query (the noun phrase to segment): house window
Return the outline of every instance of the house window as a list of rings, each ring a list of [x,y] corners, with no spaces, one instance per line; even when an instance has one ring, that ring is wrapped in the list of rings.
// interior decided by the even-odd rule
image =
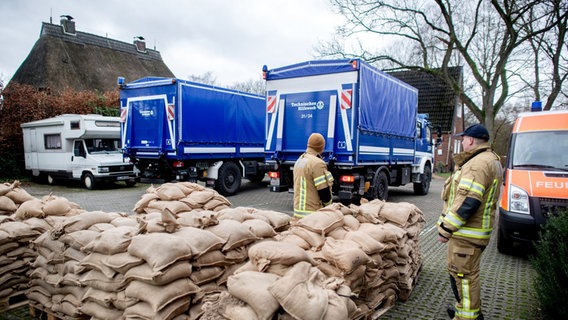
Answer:
[[[44,136],[44,143],[45,149],[62,149],[61,136],[60,134],[47,134],[45,135]]]

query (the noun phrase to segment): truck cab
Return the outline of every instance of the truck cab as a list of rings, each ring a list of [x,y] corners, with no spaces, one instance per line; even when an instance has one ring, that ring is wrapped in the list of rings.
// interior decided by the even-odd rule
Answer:
[[[539,111],[520,114],[515,123],[511,135],[504,176],[504,186],[500,201],[497,244],[499,252],[507,254],[515,254],[516,244],[527,245],[538,239],[538,235],[541,225],[545,224],[548,218],[568,209],[568,111]]]

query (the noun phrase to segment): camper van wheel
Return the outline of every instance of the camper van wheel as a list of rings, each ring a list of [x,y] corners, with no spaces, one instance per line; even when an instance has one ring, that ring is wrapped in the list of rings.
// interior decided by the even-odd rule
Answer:
[[[414,193],[417,195],[426,195],[428,194],[431,180],[431,168],[429,164],[426,164],[424,168],[424,174],[421,174],[421,182],[414,183],[413,186]]]
[[[48,174],[46,178],[47,178],[47,183],[51,185],[54,184],[55,181],[53,177],[49,174]]]
[[[218,177],[215,183],[215,189],[221,194],[225,196],[228,195],[232,195],[236,193],[240,187],[241,181],[241,172],[239,168],[236,163],[232,162],[224,162],[218,171]]]
[[[84,185],[87,189],[92,190],[95,188],[95,180],[92,174],[90,173],[85,173],[83,176],[82,180]]]
[[[375,199],[379,199],[385,201],[387,200],[388,194],[388,179],[387,175],[384,171],[380,171],[375,176],[373,180],[373,186],[372,197]]]

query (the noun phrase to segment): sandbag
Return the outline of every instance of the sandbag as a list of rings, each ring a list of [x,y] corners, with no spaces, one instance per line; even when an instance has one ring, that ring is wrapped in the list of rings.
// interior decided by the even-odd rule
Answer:
[[[284,310],[297,319],[314,319],[319,320],[323,319],[328,307],[328,295],[326,291],[322,286],[324,274],[316,268],[305,262],[299,262],[290,269],[287,274],[274,282],[269,288],[270,292],[284,309]]]
[[[132,255],[145,260],[153,269],[158,271],[163,269],[179,260],[186,260],[191,259],[194,255],[192,248],[184,239],[173,234],[163,233],[149,233],[151,234],[138,235],[134,236],[127,250],[128,253]]]
[[[324,235],[336,228],[343,226],[344,222],[344,217],[340,210],[330,210],[325,208],[317,211],[301,219],[297,222],[297,226],[305,228],[311,231],[319,234]]]
[[[198,228],[202,229],[208,226],[214,225],[218,224],[218,213],[213,211],[209,211],[204,211],[198,212],[194,211],[188,212],[183,212],[178,214],[177,222],[182,226],[186,226]]]
[[[227,251],[237,247],[246,245],[259,239],[255,234],[251,232],[247,226],[242,224],[237,221],[226,219],[228,220],[219,220],[219,224],[212,226],[207,227],[206,230],[210,231],[219,237],[225,240],[225,244],[222,248],[222,251]]]
[[[136,280],[148,283],[154,285],[166,285],[177,280],[184,278],[189,278],[192,272],[192,265],[187,261],[179,261],[160,271],[153,270],[151,266],[146,263],[133,267],[126,271],[124,276],[127,281]]]
[[[135,227],[114,227],[113,228],[102,232],[92,241],[80,250],[88,253],[91,252],[96,252],[110,255],[118,253],[126,252],[133,236],[135,235],[137,231]]]
[[[336,240],[332,238],[326,238],[325,244],[321,251],[322,254],[328,262],[345,272],[347,274],[352,272],[361,265],[367,264],[370,260],[369,256],[361,249],[357,243],[349,240]]]
[[[246,271],[238,274],[233,275],[228,278],[227,285],[228,292],[234,296],[245,302],[253,308],[259,320],[265,320],[272,319],[272,317],[279,307],[279,303],[270,292],[269,289],[272,284],[280,278],[278,276],[270,273],[266,273],[250,271]]]
[[[14,212],[16,211],[18,207],[14,202],[13,200],[6,196],[0,196],[0,211],[10,212]]]
[[[410,216],[416,212],[420,212],[420,210],[413,204],[406,202],[395,203],[385,202],[381,209],[379,214],[387,220],[392,222],[399,226],[406,226]]]
[[[25,220],[32,217],[42,218],[46,216],[45,215],[42,209],[42,203],[40,199],[34,198],[23,203],[19,206],[15,212],[15,218],[18,220]]]
[[[199,287],[190,280],[186,278],[182,278],[163,286],[152,285],[141,281],[134,280],[128,284],[125,290],[126,297],[129,297],[144,301],[150,305],[152,313],[156,313],[168,306],[168,304],[183,297],[186,297],[199,291]]]
[[[273,237],[277,234],[276,233],[273,228],[270,224],[262,220],[258,219],[252,219],[242,222],[242,224],[248,227],[250,231],[254,234],[259,238],[268,238]]]
[[[280,241],[273,241],[267,240],[255,244],[250,247],[248,253],[250,261],[254,264],[259,271],[264,271],[271,264],[279,264],[287,266],[290,266],[302,261],[308,262],[312,265],[315,265],[315,263],[305,250],[291,243]]]

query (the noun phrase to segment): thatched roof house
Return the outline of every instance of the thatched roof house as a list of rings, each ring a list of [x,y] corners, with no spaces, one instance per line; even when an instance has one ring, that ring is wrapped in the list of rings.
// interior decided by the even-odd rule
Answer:
[[[143,38],[136,38],[134,43],[128,43],[88,33],[77,31],[71,17],[63,17],[60,25],[42,22],[40,36],[28,56],[21,65],[12,78],[11,82],[31,85],[35,87],[56,92],[68,87],[80,91],[86,90],[102,92],[115,89],[117,77],[121,76],[130,81],[149,76],[174,77],[174,75],[163,61],[158,51],[146,48]]]

